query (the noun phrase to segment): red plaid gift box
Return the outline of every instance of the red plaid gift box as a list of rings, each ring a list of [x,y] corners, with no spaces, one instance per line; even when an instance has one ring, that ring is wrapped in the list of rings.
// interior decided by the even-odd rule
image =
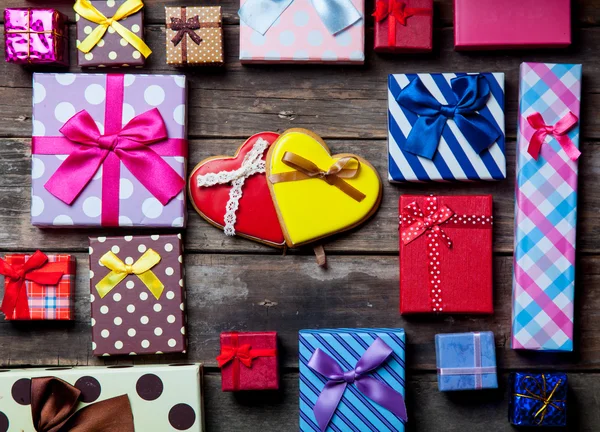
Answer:
[[[73,298],[75,288],[76,260],[73,255],[46,255],[38,251],[32,255],[28,254],[10,254],[5,256],[4,261],[0,267],[0,273],[5,275],[5,288],[2,308],[7,320],[70,320],[74,319]],[[12,308],[12,313],[6,313],[10,308],[6,305],[11,278],[14,284],[23,284],[25,288],[28,310],[28,317],[18,316],[17,307]],[[25,271],[24,280],[20,281],[10,275],[11,271],[18,271],[31,266],[30,258],[39,259],[40,265]],[[56,276],[57,283],[48,284],[46,278]],[[17,303],[24,298],[16,299]],[[22,285],[16,285],[19,289]]]

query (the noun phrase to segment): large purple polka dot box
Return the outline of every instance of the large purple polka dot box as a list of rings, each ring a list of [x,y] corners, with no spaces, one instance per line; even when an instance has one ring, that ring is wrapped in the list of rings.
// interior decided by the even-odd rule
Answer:
[[[185,353],[187,344],[185,306],[185,291],[182,242],[180,234],[149,235],[110,237],[92,237],[89,242],[90,286],[92,349],[95,356]]]
[[[187,96],[185,75],[34,73],[33,78],[32,188],[31,217],[33,225],[47,227],[185,227],[186,219],[185,183],[187,151]]]
[[[178,431],[201,432],[204,428],[202,376],[202,364],[197,364],[180,365],[124,366],[56,368],[35,368],[0,371],[0,432],[18,432],[39,430],[34,427],[34,418],[43,418],[49,413],[41,414],[42,408],[49,403],[49,397],[41,398],[36,395],[40,382],[50,377],[56,378],[55,383],[65,387],[76,396],[72,410],[65,410],[65,417],[76,417],[78,411],[85,407],[86,410],[102,409],[103,404],[118,401],[117,405],[110,405],[110,419],[118,418],[128,419],[114,431],[149,432],[174,432]],[[125,427],[131,424],[132,417],[134,429]],[[64,397],[59,399],[59,403],[64,403]]]

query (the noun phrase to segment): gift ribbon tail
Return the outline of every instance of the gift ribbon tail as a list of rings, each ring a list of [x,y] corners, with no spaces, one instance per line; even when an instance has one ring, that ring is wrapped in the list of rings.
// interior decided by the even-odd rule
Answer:
[[[157,300],[160,298],[164,290],[164,286],[154,273],[150,270],[149,270],[141,274],[137,275],[138,277],[144,284]]]
[[[144,41],[139,37],[131,31],[115,20],[112,25],[116,32],[132,46],[136,49],[146,58],[153,52]]]
[[[560,135],[556,137],[556,138],[559,143],[566,153],[571,160],[576,161],[580,157],[581,153],[579,149],[577,148],[568,135]]]
[[[404,399],[402,395],[384,383],[370,376],[365,376],[356,381],[357,389],[370,399],[391,412],[404,421],[407,421],[407,413]]]
[[[103,298],[123,280],[127,277],[127,273],[123,272],[112,271],[104,277],[101,281],[96,284],[96,289],[101,298]]]
[[[351,26],[360,20],[362,16],[353,4],[351,0],[311,0],[312,4],[325,26],[333,36]]]
[[[342,398],[347,386],[346,382],[338,382],[328,381],[320,394],[314,406],[313,411],[321,432],[325,432]]]
[[[238,12],[240,19],[247,25],[262,35],[264,35],[287,8],[292,4],[294,0],[273,1],[271,0],[247,0],[241,7]]]

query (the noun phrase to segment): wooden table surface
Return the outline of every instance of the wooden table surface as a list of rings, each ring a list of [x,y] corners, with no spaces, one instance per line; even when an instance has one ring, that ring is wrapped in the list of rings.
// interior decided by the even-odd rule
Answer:
[[[297,331],[304,328],[345,327],[404,327],[407,335],[407,399],[410,431],[512,431],[507,419],[507,373],[517,369],[569,371],[569,431],[600,431],[600,255],[600,194],[596,188],[600,167],[600,115],[600,0],[573,0],[573,46],[566,50],[458,53],[453,51],[452,0],[435,0],[434,52],[426,55],[379,56],[373,52],[372,19],[367,20],[367,65],[356,67],[286,65],[242,66],[239,62],[238,0],[223,0],[227,67],[221,70],[192,68],[178,70],[165,65],[164,5],[193,5],[193,0],[146,0],[146,39],[154,52],[144,73],[185,73],[190,80],[189,107],[190,168],[207,156],[232,153],[251,134],[264,130],[282,131],[292,127],[307,127],[324,137],[334,152],[356,152],[372,162],[384,179],[387,167],[387,74],[409,72],[505,72],[508,179],[498,183],[385,185],[381,209],[365,226],[326,242],[330,269],[319,269],[310,250],[293,251],[283,257],[278,251],[241,239],[226,237],[199,217],[190,206],[188,227],[185,235],[190,349],[187,355],[94,358],[91,349],[87,237],[107,230],[41,230],[30,225],[31,72],[0,60],[0,252],[19,251],[72,252],[78,259],[76,320],[69,324],[57,322],[0,323],[0,366],[21,366],[131,364],[202,362],[206,365],[206,418],[208,431],[292,431],[298,428],[298,386]],[[515,153],[519,63],[525,61],[584,63],[579,210],[575,352],[566,354],[518,353],[510,349]],[[491,317],[449,316],[401,317],[398,312],[398,266],[397,203],[400,193],[492,193],[494,198],[495,312]],[[281,392],[222,394],[215,358],[219,350],[219,332],[226,330],[275,330],[279,332],[282,364]],[[438,392],[435,368],[434,334],[459,331],[491,330],[495,332],[501,389],[447,395]],[[3,6],[39,6],[52,4],[73,18],[72,1],[2,0]],[[71,72],[80,72],[75,63],[75,26],[70,24]],[[373,10],[372,0],[367,2],[367,11]]]

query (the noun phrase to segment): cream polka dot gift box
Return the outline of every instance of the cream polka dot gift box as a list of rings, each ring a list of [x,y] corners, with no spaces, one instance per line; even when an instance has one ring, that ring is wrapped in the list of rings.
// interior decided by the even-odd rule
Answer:
[[[76,411],[97,409],[108,418],[104,421],[111,423],[111,431],[131,431],[131,419],[135,432],[175,432],[179,431],[200,432],[204,430],[202,375],[202,364],[177,365],[85,367],[36,368],[11,370],[0,373],[0,432],[16,432],[42,430],[34,427],[34,418],[39,418],[47,424],[49,417],[58,422],[60,414],[48,416],[58,411],[47,409],[41,412],[51,401],[52,396],[68,392],[76,399],[72,411],[67,409],[63,417],[77,416]],[[52,381],[52,392],[41,397],[37,394],[42,382]],[[55,400],[61,404],[67,399],[63,396]],[[107,408],[102,408],[111,402],[116,403]],[[57,393],[59,387],[65,392]]]
[[[185,76],[175,75],[81,74],[35,73],[33,77],[32,198],[31,216],[33,225],[50,227],[65,226],[88,227],[103,226],[184,227],[186,215],[185,187],[187,146],[186,101],[187,97]]]
[[[95,356],[150,354],[186,352],[185,301],[185,291],[183,261],[183,249],[180,234],[165,234],[116,237],[98,237],[89,240],[91,322],[92,330],[92,349]]]

